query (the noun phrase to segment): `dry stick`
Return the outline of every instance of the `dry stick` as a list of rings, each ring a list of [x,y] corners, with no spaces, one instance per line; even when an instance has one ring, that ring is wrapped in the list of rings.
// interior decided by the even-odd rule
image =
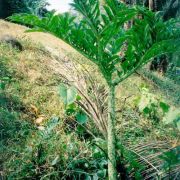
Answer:
[[[86,113],[87,113],[89,117],[92,117],[91,113],[88,108],[85,104],[79,101],[76,101],[77,104],[83,108]]]

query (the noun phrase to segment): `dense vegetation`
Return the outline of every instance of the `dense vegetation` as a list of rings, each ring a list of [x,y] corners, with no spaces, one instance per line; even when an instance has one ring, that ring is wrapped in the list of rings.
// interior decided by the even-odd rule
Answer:
[[[48,5],[47,0],[0,0],[0,18],[5,18],[15,13],[30,13],[42,16],[43,14],[44,16],[46,12],[47,14],[46,6]]]
[[[107,0],[102,7],[97,0],[74,0],[72,5],[78,13],[78,18],[67,13],[58,15],[50,13],[44,18],[27,14],[14,15],[10,19],[16,22],[27,24],[34,28],[29,31],[45,31],[51,33],[69,44],[85,57],[76,62],[75,56],[71,54],[75,59],[72,65],[64,61],[63,67],[68,71],[60,72],[60,76],[52,73],[55,85],[58,89],[59,96],[64,105],[64,110],[61,109],[61,115],[52,116],[53,111],[48,113],[47,121],[42,123],[44,116],[38,116],[38,107],[47,100],[48,88],[45,94],[41,96],[44,100],[31,107],[34,112],[37,129],[30,123],[21,123],[18,118],[22,119],[22,114],[27,114],[27,110],[21,102],[11,101],[15,96],[10,97],[10,102],[8,92],[13,92],[13,87],[18,82],[12,81],[14,73],[17,79],[21,79],[22,83],[28,80],[26,76],[10,68],[9,63],[13,66],[15,62],[9,59],[5,61],[6,55],[2,54],[1,59],[1,97],[2,101],[1,112],[5,113],[2,122],[2,152],[9,146],[10,151],[4,151],[11,154],[7,163],[1,158],[4,164],[3,171],[6,167],[5,175],[10,172],[9,178],[52,179],[120,179],[151,179],[160,178],[179,179],[179,155],[178,138],[179,116],[178,105],[172,98],[169,102],[161,96],[155,96],[148,91],[153,87],[150,80],[153,76],[147,76],[147,67],[141,68],[154,58],[161,58],[163,54],[174,56],[179,56],[180,47],[179,40],[180,36],[177,18],[164,21],[162,16],[158,14],[141,7],[128,6],[113,0]],[[134,73],[141,77],[141,82],[138,86],[136,76],[134,85],[128,78]],[[11,149],[11,143],[6,143],[5,137],[13,142],[18,139],[15,143],[16,147],[16,156]],[[177,97],[179,96],[177,79],[173,78],[172,83]],[[16,118],[10,108],[9,103],[18,107],[12,110],[18,113]],[[10,136],[11,132],[15,132],[20,129],[16,137]],[[13,120],[12,130],[8,130],[11,125],[6,122]],[[127,101],[135,92],[135,96],[128,104]],[[19,92],[23,91],[24,85],[19,85]],[[68,70],[77,72],[69,76]],[[139,90],[138,94],[134,89],[135,83]],[[119,91],[119,84],[123,84],[124,88]],[[18,100],[23,95],[16,92]],[[9,47],[2,45],[3,52]],[[33,117],[25,116],[26,122]],[[18,52],[13,50],[12,54],[18,56]],[[92,73],[98,77],[98,81],[93,77]],[[141,73],[140,68],[145,71],[143,76]],[[28,146],[24,151],[20,148]],[[97,67],[97,72],[91,71]],[[47,51],[39,50],[43,54]],[[170,138],[165,138],[167,133]],[[128,97],[126,91],[130,91]],[[44,89],[47,84],[43,83]],[[93,64],[87,62],[91,60]],[[121,97],[118,96],[121,91]]]

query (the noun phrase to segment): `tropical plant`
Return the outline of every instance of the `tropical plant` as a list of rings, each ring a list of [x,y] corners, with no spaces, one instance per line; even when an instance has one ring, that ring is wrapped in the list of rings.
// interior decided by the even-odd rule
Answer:
[[[106,4],[101,8],[98,0],[74,0],[72,4],[71,4],[74,9],[82,15],[81,21],[75,21],[76,17],[69,15],[68,13],[57,15],[50,13],[46,18],[38,18],[37,16],[25,14],[21,14],[10,17],[11,20],[16,22],[28,24],[35,28],[29,31],[43,31],[51,33],[69,44],[88,59],[97,65],[104,78],[105,79],[109,89],[108,118],[107,124],[108,124],[107,134],[108,148],[108,175],[110,180],[113,180],[117,178],[116,167],[116,150],[115,146],[116,142],[115,133],[115,97],[115,88],[119,84],[152,59],[152,58],[162,54],[180,50],[180,46],[179,35],[176,21],[174,20],[164,22],[158,15],[139,7],[129,7],[124,4],[119,3],[115,0],[106,0]],[[132,27],[126,31],[123,30],[123,26],[126,21],[129,21],[133,19],[134,23]],[[120,56],[119,53],[123,51]],[[140,20],[139,17],[143,17]]]

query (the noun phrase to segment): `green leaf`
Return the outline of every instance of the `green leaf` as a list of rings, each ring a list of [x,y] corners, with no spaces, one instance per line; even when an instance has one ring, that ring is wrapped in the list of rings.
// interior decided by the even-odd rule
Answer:
[[[153,44],[152,47],[148,49],[144,55],[141,60],[143,63],[147,63],[151,58],[156,57],[160,55],[161,55],[174,52],[180,52],[180,39],[169,39],[167,40],[163,40],[159,42]]]
[[[80,112],[82,113],[77,113],[76,118],[77,122],[81,124],[85,124],[88,120],[88,116],[84,113]]]
[[[76,88],[72,86],[70,87],[64,84],[61,84],[59,87],[59,94],[61,98],[62,99],[64,104],[67,105],[71,104],[71,103],[75,102],[77,95],[77,90]]]
[[[83,135],[86,131],[85,127],[82,127],[82,125],[78,125],[76,131],[79,135]]]
[[[169,110],[170,106],[167,104],[163,102],[159,102],[161,103],[159,104],[164,113],[167,113]]]
[[[0,82],[0,90],[4,90],[5,89],[5,85],[7,85],[3,82]]]
[[[76,100],[79,101],[82,99],[81,96],[77,95]]]
[[[146,107],[143,109],[143,113],[147,115],[148,114],[151,112],[150,108]]]
[[[71,103],[73,104],[69,104],[66,108],[66,114],[68,115],[72,115],[76,113],[77,109],[77,107],[75,103]]]

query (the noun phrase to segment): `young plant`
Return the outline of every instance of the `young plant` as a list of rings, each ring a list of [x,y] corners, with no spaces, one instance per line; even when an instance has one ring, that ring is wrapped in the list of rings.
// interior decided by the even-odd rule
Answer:
[[[57,15],[50,13],[44,19],[33,15],[23,14],[18,14],[9,18],[13,21],[30,25],[33,29],[29,31],[42,31],[51,33],[70,45],[88,59],[97,65],[101,73],[105,79],[109,88],[108,119],[107,142],[108,140],[108,175],[110,180],[114,180],[117,179],[116,166],[116,152],[115,145],[116,141],[115,136],[115,90],[116,86],[126,79],[138,69],[147,63],[153,58],[162,54],[180,50],[180,44],[178,28],[176,26],[179,24],[173,20],[165,22],[154,13],[139,7],[128,7],[122,3],[118,3],[117,0],[107,0],[103,7],[100,6],[99,0],[73,0],[72,6],[81,16],[75,14],[74,16],[67,13]],[[126,31],[123,29],[124,23],[133,19],[133,26]]]
[[[75,117],[78,124],[84,124],[88,121],[88,117],[85,112],[82,111],[82,108],[78,107],[75,103],[75,102],[80,100],[81,98],[78,94],[77,89],[74,87],[73,86],[69,87],[69,86],[64,84],[60,84],[59,89],[59,95],[65,106],[65,112],[67,116],[70,115],[76,116]]]

